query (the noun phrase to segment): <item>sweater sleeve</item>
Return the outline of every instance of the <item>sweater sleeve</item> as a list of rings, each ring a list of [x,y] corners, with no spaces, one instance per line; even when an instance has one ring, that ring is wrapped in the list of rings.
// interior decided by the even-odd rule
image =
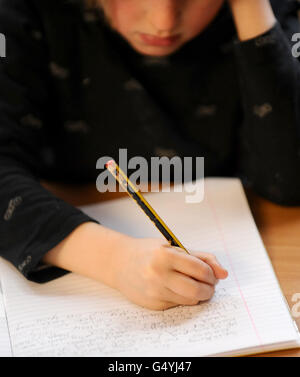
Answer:
[[[259,194],[270,200],[283,205],[300,205],[300,120],[299,116],[300,104],[300,63],[292,52],[293,45],[292,36],[300,31],[299,22],[297,16],[298,3],[291,0],[288,4],[288,10],[282,19],[278,19],[274,27],[266,33],[255,38],[244,42],[235,42],[235,52],[240,82],[244,118],[240,128],[240,142],[239,159],[240,173],[244,180]]]
[[[78,209],[61,200],[42,187],[39,180],[44,168],[40,153],[40,147],[46,139],[46,133],[45,128],[51,112],[51,102],[49,98],[47,79],[47,54],[45,44],[42,37],[42,28],[35,13],[30,1],[6,0],[0,0],[0,21],[1,33],[6,37],[6,58],[0,58],[0,256],[11,262],[27,279],[38,282],[44,282],[63,275],[66,271],[53,267],[42,266],[41,260],[45,253],[57,245],[78,226],[84,222],[91,221],[97,222]]]

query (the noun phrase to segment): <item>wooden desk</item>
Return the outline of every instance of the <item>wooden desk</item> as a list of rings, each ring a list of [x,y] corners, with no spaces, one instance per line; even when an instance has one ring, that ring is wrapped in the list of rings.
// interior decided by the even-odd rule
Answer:
[[[291,208],[289,207],[282,207],[260,198],[252,194],[248,193],[248,198],[250,206],[258,228],[273,265],[274,269],[290,308],[295,304],[291,301],[293,294],[300,293],[300,207]],[[300,349],[294,350],[276,352],[263,355],[264,356],[287,356],[300,357]],[[295,320],[300,330],[300,317]]]
[[[258,197],[252,193],[247,193],[249,203],[257,225],[271,260],[283,292],[291,308],[293,304],[291,300],[294,293],[300,293],[300,207],[295,208],[283,207],[274,204]],[[121,193],[109,193],[101,194],[96,190],[95,185],[77,186],[62,185],[43,183],[44,186],[56,195],[73,205],[78,206],[109,200],[126,195]],[[258,356],[300,357],[300,349],[263,354]],[[300,317],[296,319],[299,330],[300,328]]]

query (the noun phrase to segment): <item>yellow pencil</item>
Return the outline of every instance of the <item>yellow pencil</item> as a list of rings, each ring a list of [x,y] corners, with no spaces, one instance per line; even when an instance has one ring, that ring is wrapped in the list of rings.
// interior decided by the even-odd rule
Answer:
[[[154,224],[157,228],[169,242],[171,246],[175,246],[182,249],[189,254],[188,250],[187,250],[172,232],[151,206],[142,195],[136,187],[129,179],[116,163],[114,160],[110,160],[105,165],[108,170],[114,177],[118,181],[120,185],[139,206],[150,219]]]

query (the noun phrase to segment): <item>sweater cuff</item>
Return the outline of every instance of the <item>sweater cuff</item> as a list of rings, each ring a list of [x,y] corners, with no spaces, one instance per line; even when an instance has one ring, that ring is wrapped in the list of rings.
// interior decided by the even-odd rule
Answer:
[[[39,283],[44,283],[60,277],[70,272],[63,269],[45,264],[41,261],[45,254],[61,242],[80,225],[86,222],[94,222],[98,224],[100,223],[98,221],[90,217],[78,209],[70,206],[67,203],[63,203],[68,207],[68,210],[62,207],[60,212],[55,214],[55,221],[48,222],[44,228],[43,234],[40,235],[33,248],[30,248],[29,250],[15,266],[24,276],[28,280]],[[57,224],[61,224],[60,228]]]
[[[287,37],[278,21],[276,21],[275,25],[271,29],[264,33],[254,38],[244,41],[239,41],[237,38],[234,42],[235,53],[238,59],[248,65],[256,65],[256,69],[258,64],[265,63],[263,64],[265,67],[266,61],[274,60],[283,59],[287,57],[287,52],[292,58],[292,46],[289,42]]]

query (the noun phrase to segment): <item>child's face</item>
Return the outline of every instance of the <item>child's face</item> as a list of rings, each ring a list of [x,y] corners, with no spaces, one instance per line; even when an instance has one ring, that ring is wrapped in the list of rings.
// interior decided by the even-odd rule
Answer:
[[[214,18],[223,4],[224,0],[98,0],[100,3],[112,28],[121,34],[130,44],[134,49],[143,54],[154,56],[166,56],[176,51],[184,44],[202,32]]]

